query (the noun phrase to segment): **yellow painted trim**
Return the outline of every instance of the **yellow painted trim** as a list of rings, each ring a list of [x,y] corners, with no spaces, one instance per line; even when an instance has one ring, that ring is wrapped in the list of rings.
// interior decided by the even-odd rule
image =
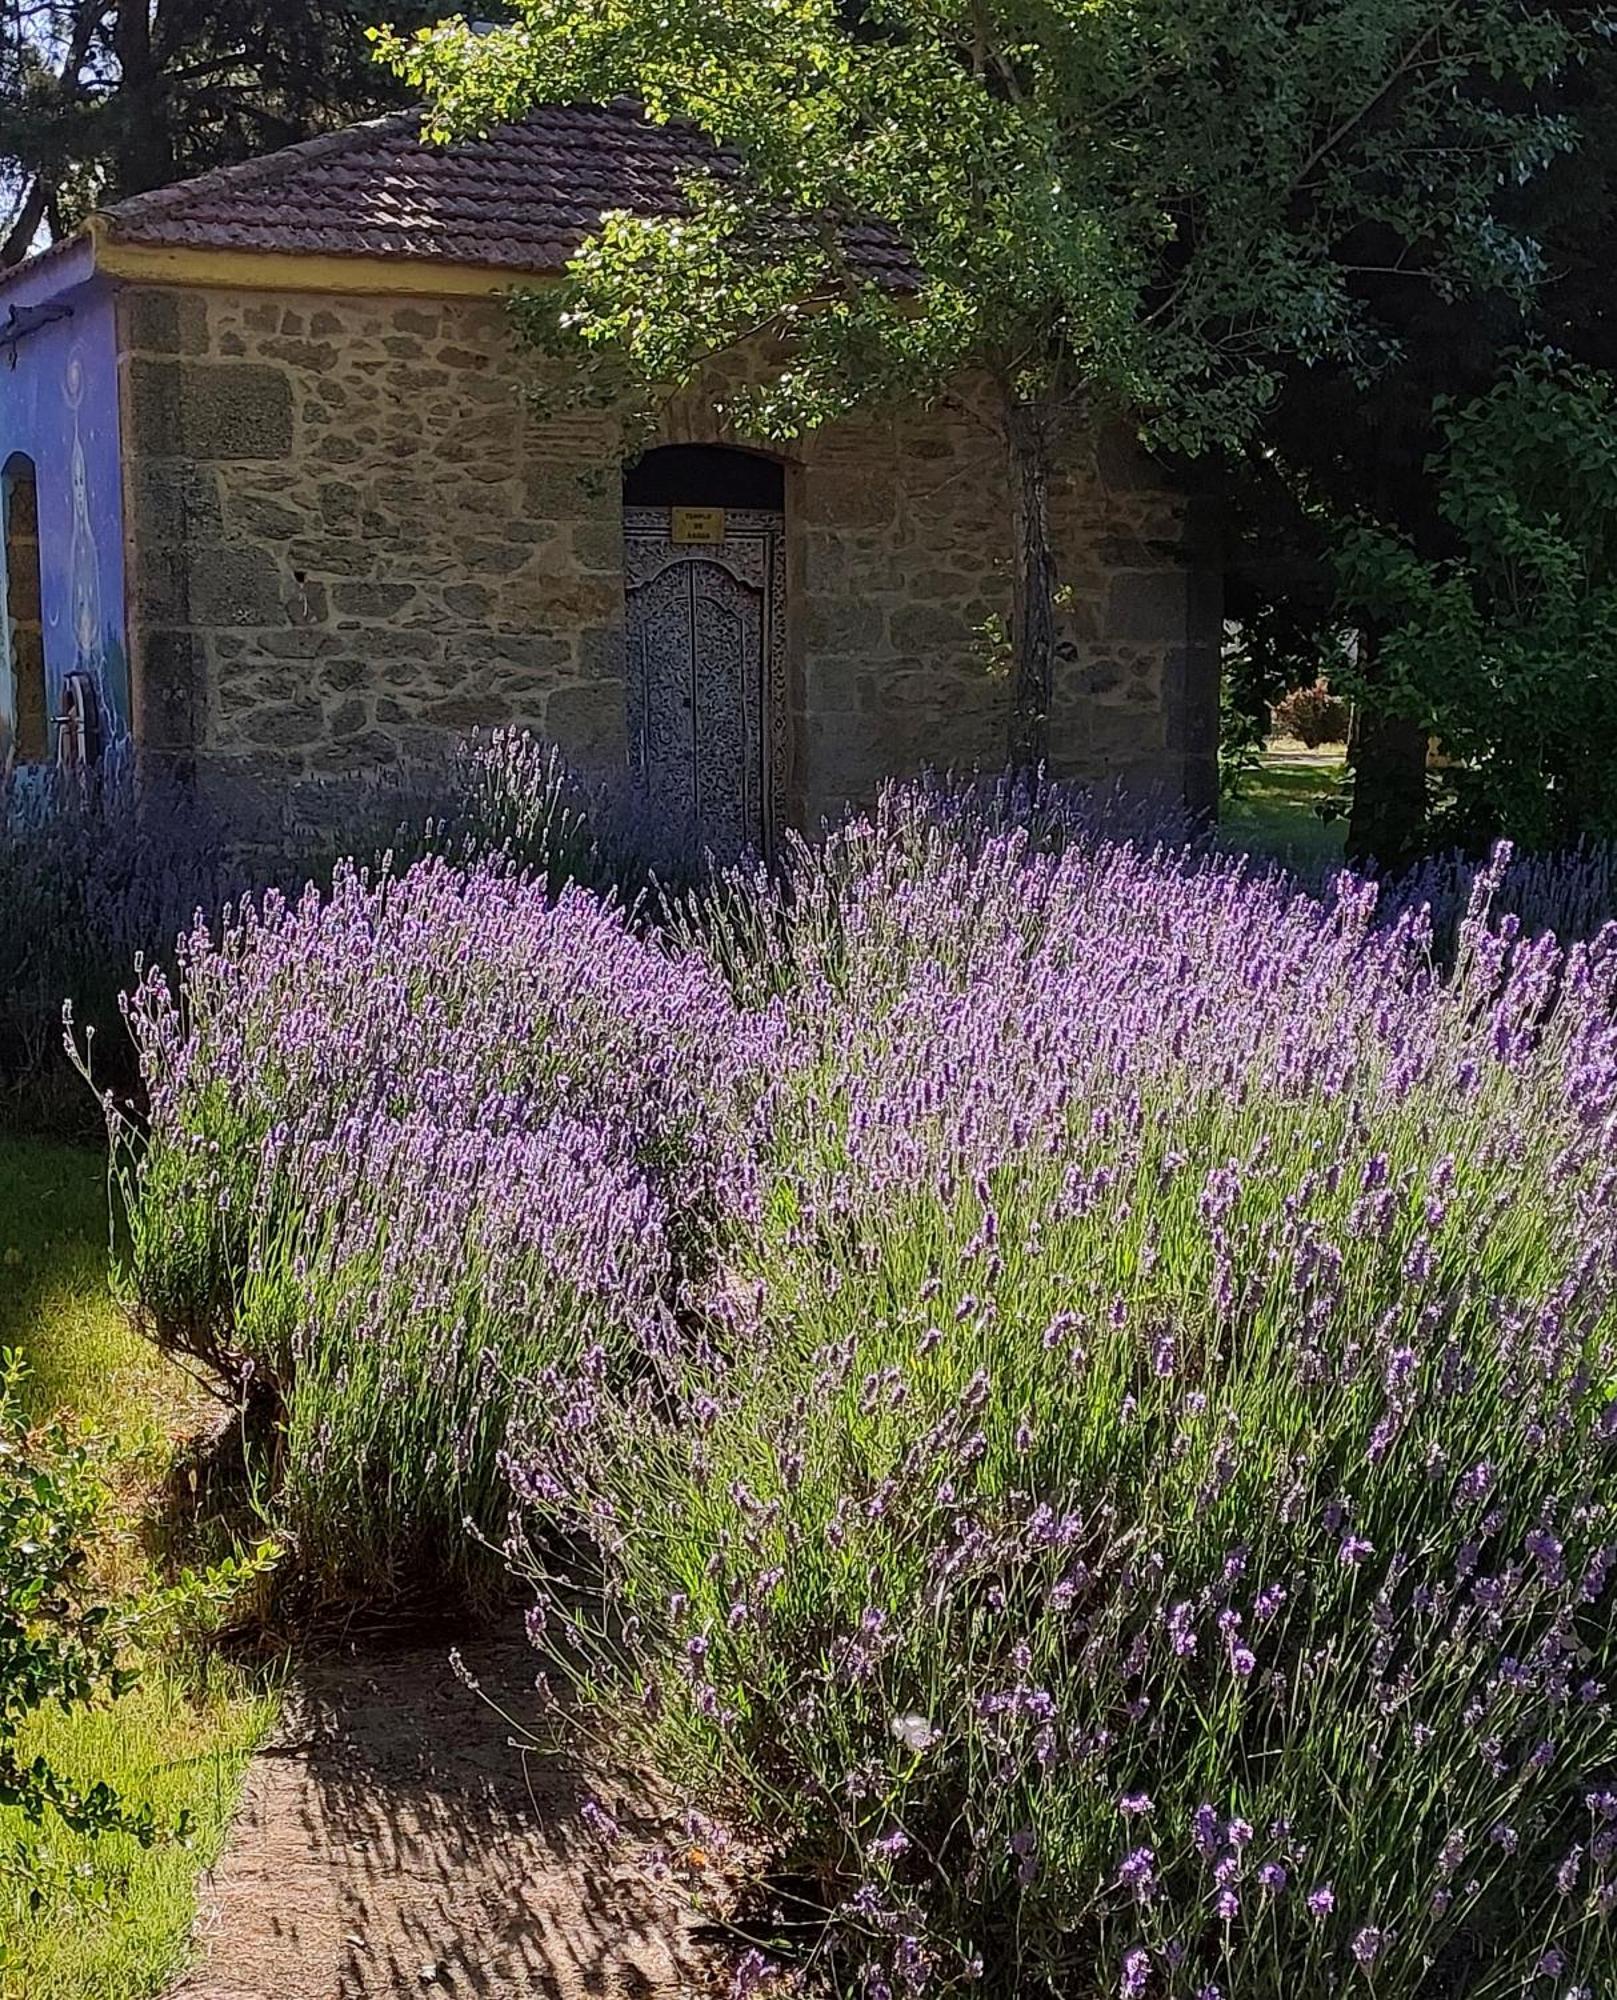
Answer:
[[[529,273],[450,262],[398,258],[169,247],[122,243],[110,237],[100,217],[89,219],[97,271],[131,282],[251,290],[369,296],[484,297],[545,281],[555,273]]]

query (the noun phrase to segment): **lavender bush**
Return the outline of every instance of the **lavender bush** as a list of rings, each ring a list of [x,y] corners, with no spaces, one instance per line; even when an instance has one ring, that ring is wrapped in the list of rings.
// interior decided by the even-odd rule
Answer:
[[[130,982],[138,957],[167,951],[200,906],[213,907],[242,885],[216,815],[161,774],[138,775],[127,758],[113,758],[102,770],[88,775],[38,771],[0,773],[0,1079],[0,1102],[34,1115],[59,1112],[72,1077],[62,1059],[62,1004],[71,997],[80,1021],[101,1031],[112,1063],[117,1063],[118,993]]]
[[[789,961],[761,982],[775,1039],[756,1228],[732,1239],[724,1309],[626,1389],[597,1373],[527,1400],[509,1459],[522,1503],[590,1539],[593,1575],[533,1553],[534,1636],[618,1743],[636,1738],[704,1814],[762,1843],[776,1871],[739,1984],[762,1984],[788,1964],[848,1991],[1163,1996],[1558,1994],[1610,1991],[1617,1831],[1608,1578],[1615,1562],[1612,1377],[1617,934],[1568,951],[1491,924],[1480,879],[1451,980],[1435,975],[1418,913],[1376,929],[1373,890],[1348,882],[1324,905],[1216,862],[1087,847],[1040,855],[1013,832],[959,844],[901,798],[803,864],[787,908],[747,922],[745,946]]]
[[[166,963],[199,914],[216,922],[230,903],[272,887],[293,897],[310,881],[328,886],[339,857],[406,862],[436,852],[467,866],[496,855],[558,887],[571,879],[636,894],[666,854],[648,844],[638,817],[619,789],[580,778],[527,733],[510,730],[471,740],[443,762],[347,782],[312,784],[272,806],[248,791],[206,793],[159,763],[140,769],[124,749],[90,773],[33,768],[0,772],[0,1109],[60,1126],[87,1106],[62,1056],[63,1003],[70,1005],[83,1042],[94,1034],[97,1083],[126,1095],[139,1085],[120,1031],[120,999],[144,963]]]
[[[198,1361],[279,1429],[280,1517],[308,1567],[377,1588],[473,1560],[462,1519],[498,1528],[488,1504],[512,1381],[595,1347],[622,1354],[654,1351],[679,1278],[698,1269],[718,1212],[738,1213],[745,1192],[726,1142],[729,1114],[710,1086],[734,1042],[731,1005],[716,976],[693,957],[677,962],[635,935],[615,907],[573,886],[561,892],[496,860],[463,870],[430,855],[399,875],[340,868],[328,894],[311,886],[294,905],[273,894],[182,940],[177,986],[151,973],[128,1009],[149,1100],[145,1120],[122,1129],[131,1288],[161,1344]]]
[[[704,1851],[732,1830],[771,1886],[742,1907],[741,1990],[791,1978],[881,1997],[962,1989],[1131,2000],[1278,2000],[1335,1991],[1402,2000],[1519,1993],[1589,2000],[1617,1983],[1617,1729],[1609,1696],[1616,1511],[1617,929],[1566,946],[1498,913],[1506,859],[1474,876],[1450,947],[1419,896],[1344,879],[1325,897],[1167,839],[1121,839],[1064,794],[919,787],[767,874],[733,872],[689,905],[673,934],[511,857],[339,872],[329,893],[261,900],[188,938],[174,982],[149,977],[132,1007],[151,1117],[126,1135],[132,1282],[161,1337],[206,1364],[273,1429],[277,1516],[317,1575],[391,1589],[492,1538],[535,1587],[530,1627],[575,1728],[594,1726],[684,1789]]]

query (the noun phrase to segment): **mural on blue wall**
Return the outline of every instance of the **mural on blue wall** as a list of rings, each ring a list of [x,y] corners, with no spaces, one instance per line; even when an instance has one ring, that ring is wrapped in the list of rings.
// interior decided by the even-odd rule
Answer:
[[[13,364],[0,368],[0,464],[20,452],[33,463],[37,491],[41,603],[47,700],[52,718],[72,708],[73,675],[91,690],[103,738],[113,742],[129,734],[129,680],[123,628],[123,563],[115,318],[111,293],[89,285],[66,296],[72,314],[33,330],[13,348]]]

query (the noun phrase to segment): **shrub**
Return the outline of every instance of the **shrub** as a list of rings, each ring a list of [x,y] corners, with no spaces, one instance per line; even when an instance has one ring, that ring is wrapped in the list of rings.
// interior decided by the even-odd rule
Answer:
[[[58,1426],[30,1432],[16,1395],[21,1369],[16,1356],[0,1351],[0,1805],[17,1808],[34,1828],[54,1817],[78,1833],[122,1832],[148,1846],[159,1834],[151,1811],[130,1811],[104,1782],[81,1786],[68,1781],[42,1756],[29,1757],[21,1745],[26,1724],[46,1708],[80,1709],[125,1694],[134,1678],[120,1662],[119,1631],[87,1582],[88,1550],[105,1498],[91,1446]],[[0,1854],[0,1873],[19,1874],[37,1900],[45,1875],[38,1844],[26,1841],[11,1855]]]
[[[1374,672],[1344,660],[1341,674],[1359,700],[1393,718],[1417,724],[1443,745],[1444,765],[1434,801],[1438,837],[1470,844],[1503,835],[1542,850],[1617,836],[1617,777],[1608,751],[1617,722],[1617,468],[1608,442],[1617,408],[1617,376],[1529,356],[1485,393],[1459,403],[1441,400],[1433,411],[1442,442],[1426,466],[1448,553],[1429,560],[1404,537],[1365,520],[1341,526],[1334,539],[1341,620],[1377,630]]]
[[[609,902],[483,861],[464,871],[430,855],[397,876],[340,867],[330,892],[250,902],[216,930],[200,925],[182,944],[177,985],[150,973],[129,1007],[150,1112],[118,1126],[132,1293],[162,1346],[201,1363],[277,1431],[275,1511],[307,1568],[372,1591],[463,1575],[478,1553],[460,1530],[468,1515],[489,1535],[504,1521],[496,1461],[512,1387],[535,1368],[585,1351],[654,1344],[680,1271],[695,1271],[717,1206],[744,1198],[728,1174],[723,1106],[708,1087],[734,1043],[729,997],[707,967],[639,940]]]
[[[1343,877],[1326,899],[1194,848],[1109,838],[1104,817],[1058,787],[894,791],[872,819],[788,852],[786,878],[733,870],[688,902],[674,930],[639,932],[617,905],[505,857],[338,872],[330,892],[260,899],[186,941],[175,980],[148,977],[130,1011],[149,1091],[149,1126],[124,1129],[131,1282],[160,1338],[211,1368],[274,1442],[259,1462],[304,1564],[343,1589],[482,1581],[464,1517],[533,1581],[532,1635],[576,1693],[567,1727],[595,1727],[682,1786],[700,1828],[736,1829],[766,1880],[740,1985],[797,1960],[840,1988],[1262,2000],[1362,1986],[1383,2000],[1607,1990],[1617,1973],[1617,1729],[1611,1708],[1617,1235],[1617,929],[1567,947],[1495,915],[1507,861],[1442,880],[1469,900],[1442,951],[1427,902]]]
[[[702,1811],[763,1848],[776,1899],[750,1914],[752,1935],[849,1990],[1279,1997],[1358,1987],[1386,1996],[1608,1990],[1617,1843],[1609,1578],[1615,1564],[1611,1113],[1617,1109],[1617,942],[1524,944],[1487,920],[1492,875],[1480,878],[1451,982],[1436,978],[1418,913],[1377,931],[1372,890],[1348,882],[1325,904],[1217,863],[1079,846],[1041,856],[1011,833],[949,849],[929,816],[898,802],[833,842],[746,936],[777,940],[778,1082],[761,1139],[760,1226],[732,1237],[723,1315],[626,1385],[591,1367],[527,1401],[510,1463],[552,1550],[558,1516],[595,1550],[592,1575],[535,1560],[532,1632],[622,1752],[637,1742]]]
[[[129,760],[116,758],[91,775],[38,771],[0,773],[0,961],[8,970],[0,988],[0,1090],[18,1110],[56,1113],[68,1075],[62,1056],[63,1005],[71,997],[79,1023],[102,1034],[108,1063],[117,1067],[118,994],[130,981],[139,956],[166,952],[200,906],[215,907],[239,886],[220,821],[185,790],[160,775],[138,775]]]
[[[400,864],[438,852],[466,866],[500,855],[559,887],[569,879],[639,890],[651,864],[631,803],[610,787],[589,784],[567,771],[554,752],[514,729],[472,739],[440,765],[302,787],[295,802],[271,809],[247,791],[233,792],[229,806],[158,765],[139,769],[128,755],[114,756],[94,772],[0,771],[0,963],[9,969],[0,993],[0,1100],[56,1126],[82,1104],[61,1056],[65,1002],[84,1041],[94,1035],[97,1083],[127,1096],[139,1082],[119,1032],[120,998],[145,964],[170,962],[177,939],[199,916],[217,922],[229,904],[272,887],[294,899],[307,883],[329,884],[339,857]]]
[[[1345,743],[1348,735],[1349,713],[1347,704],[1331,692],[1326,683],[1322,679],[1309,686],[1293,690],[1278,703],[1273,712],[1274,727],[1279,734],[1295,738],[1307,748],[1314,749],[1326,744]]]

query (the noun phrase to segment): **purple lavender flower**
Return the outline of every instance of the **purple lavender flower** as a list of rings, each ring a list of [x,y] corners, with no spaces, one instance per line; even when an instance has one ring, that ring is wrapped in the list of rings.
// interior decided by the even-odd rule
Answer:
[[[1367,1970],[1375,1965],[1391,1941],[1390,1933],[1381,1928],[1366,1925],[1357,1932],[1351,1942],[1352,1955],[1358,1964]]]
[[[1138,1902],[1145,1903],[1151,1900],[1156,1885],[1155,1854],[1149,1846],[1141,1846],[1127,1853],[1120,1864],[1117,1877],[1119,1885],[1128,1888]]]

